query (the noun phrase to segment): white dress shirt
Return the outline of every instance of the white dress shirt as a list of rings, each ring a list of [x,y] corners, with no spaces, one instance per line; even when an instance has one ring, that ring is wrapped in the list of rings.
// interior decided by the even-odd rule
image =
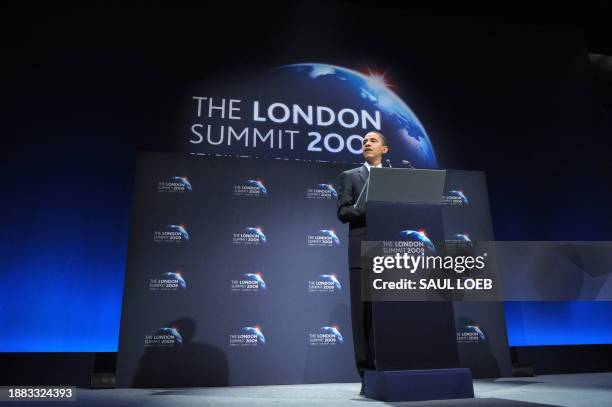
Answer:
[[[372,166],[366,161],[364,164],[366,167],[368,171],[369,174],[370,170],[370,169]],[[379,165],[374,166],[374,168],[382,168],[382,162],[378,164]]]

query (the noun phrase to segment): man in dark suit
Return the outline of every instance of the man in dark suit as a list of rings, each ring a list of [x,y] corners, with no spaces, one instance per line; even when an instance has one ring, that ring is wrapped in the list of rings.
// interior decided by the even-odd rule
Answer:
[[[371,302],[363,302],[361,298],[361,242],[364,238],[366,223],[364,195],[360,197],[369,178],[370,167],[382,167],[382,157],[388,150],[387,140],[381,133],[372,131],[363,136],[363,155],[366,162],[361,166],[341,173],[338,191],[337,217],[343,223],[349,223],[349,238],[348,253],[352,326],[355,356],[357,368],[362,380],[362,388],[360,394],[363,394],[363,376],[366,369],[375,369],[372,332],[372,311]]]

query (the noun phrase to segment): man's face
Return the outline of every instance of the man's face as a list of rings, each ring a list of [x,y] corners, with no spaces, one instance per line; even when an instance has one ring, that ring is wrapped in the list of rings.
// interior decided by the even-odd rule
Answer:
[[[382,143],[383,141],[379,134],[371,132],[365,135],[363,139],[363,155],[365,159],[369,163],[378,163],[381,161],[383,154],[387,153],[388,147]]]

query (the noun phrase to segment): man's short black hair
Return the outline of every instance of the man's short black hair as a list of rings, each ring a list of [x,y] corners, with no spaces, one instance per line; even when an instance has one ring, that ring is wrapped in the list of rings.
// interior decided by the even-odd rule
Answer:
[[[388,146],[388,142],[387,139],[381,132],[377,131],[368,131],[366,134],[374,133],[380,136],[381,139],[384,146]]]

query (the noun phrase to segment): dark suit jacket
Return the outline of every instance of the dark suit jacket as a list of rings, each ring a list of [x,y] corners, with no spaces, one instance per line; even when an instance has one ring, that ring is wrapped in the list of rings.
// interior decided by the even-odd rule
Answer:
[[[350,229],[361,228],[365,227],[366,224],[365,211],[353,207],[362,191],[368,178],[368,171],[364,164],[362,166],[342,172],[340,176],[338,191],[337,215],[339,220],[343,223],[349,223]]]
[[[360,167],[345,171],[341,173],[338,188],[337,217],[343,223],[349,223],[349,268],[361,268],[360,259],[361,241],[365,233],[366,221],[366,213],[361,209],[353,207],[364,187],[368,178],[368,171],[364,164]]]

